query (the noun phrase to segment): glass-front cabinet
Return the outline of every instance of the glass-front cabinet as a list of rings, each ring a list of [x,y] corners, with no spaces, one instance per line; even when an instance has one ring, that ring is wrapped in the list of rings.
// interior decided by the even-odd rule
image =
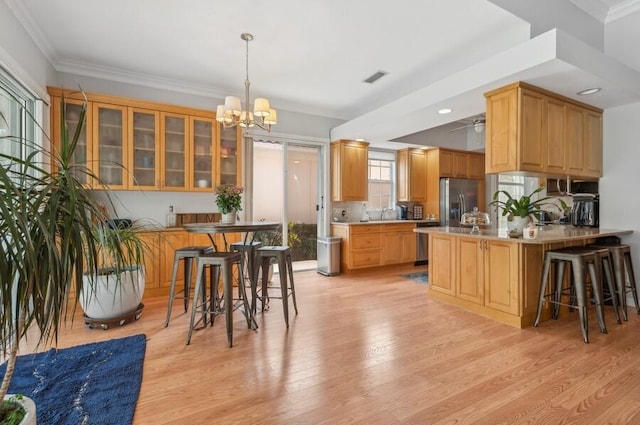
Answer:
[[[242,151],[242,129],[237,127],[229,128],[225,128],[222,124],[218,124],[220,133],[218,162],[219,178],[219,184],[229,184],[242,185],[241,171]]]
[[[61,111],[64,106],[66,128],[69,140],[72,139],[80,123],[81,113],[84,102],[80,100],[68,99],[66,97],[63,105],[61,97],[52,97],[52,133],[56,142],[56,147],[60,149],[60,140],[59,138],[62,133],[61,124]],[[87,107],[85,118],[72,159],[73,164],[86,166],[91,170],[94,164],[93,157],[93,150],[90,145],[92,124],[92,109]],[[78,170],[73,173],[76,179],[84,185],[89,186],[95,182],[89,181],[89,177],[86,172]]]
[[[94,167],[94,173],[97,169],[97,175],[101,182],[113,189],[127,189],[128,183],[126,178],[127,156],[127,150],[125,144],[127,133],[127,107],[108,104],[94,103],[93,107],[94,129],[93,127],[94,142],[98,148],[94,148],[94,154],[97,150],[97,155],[92,159],[97,162],[97,167]]]
[[[242,185],[242,159],[243,129],[239,127],[225,128],[215,121],[215,112],[211,111],[98,94],[66,92],[61,89],[47,87],[52,99],[51,118],[53,145],[60,146],[62,99],[64,99],[66,125],[71,136],[78,126],[83,103],[87,105],[86,121],[74,155],[74,164],[85,165],[103,184],[114,190],[145,190],[211,192],[218,184],[231,184]],[[76,176],[83,184],[99,189],[100,185],[80,170]]]
[[[160,127],[159,112],[143,109],[129,108],[129,115],[130,129],[129,133],[130,147],[129,155],[130,159],[129,170],[129,189],[137,188],[151,190],[159,187],[159,177],[160,163],[159,159],[160,145]]]
[[[184,115],[161,113],[161,128],[163,160],[161,169],[165,172],[162,177],[162,188],[170,190],[185,190],[188,186],[187,182],[188,150],[188,117]]]
[[[216,157],[215,142],[215,137],[216,123],[215,119],[195,117],[190,117],[190,126],[192,139],[191,158],[189,165],[191,171],[191,190],[196,191],[211,191],[215,180],[215,167],[214,158]]]

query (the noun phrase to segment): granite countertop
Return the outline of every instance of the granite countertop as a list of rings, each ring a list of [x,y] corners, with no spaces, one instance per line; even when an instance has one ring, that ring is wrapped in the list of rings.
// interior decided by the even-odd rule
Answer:
[[[368,221],[348,222],[340,222],[332,221],[331,224],[334,225],[354,226],[361,225],[366,225],[395,224],[411,224],[422,223],[439,222],[436,220],[428,220],[424,219],[420,220],[409,220],[411,219],[404,220],[400,220],[396,219],[394,220],[372,220]]]
[[[549,225],[545,226],[538,226],[538,231],[536,239],[512,238],[508,237],[507,233],[507,229],[486,228],[486,229],[481,228],[481,235],[470,235],[471,227],[422,227],[414,229],[414,232],[421,233],[438,233],[493,240],[498,240],[529,244],[540,244],[560,242],[570,240],[591,239],[608,236],[619,236],[633,233],[633,230],[623,229],[609,229],[582,227],[577,227],[569,225]]]

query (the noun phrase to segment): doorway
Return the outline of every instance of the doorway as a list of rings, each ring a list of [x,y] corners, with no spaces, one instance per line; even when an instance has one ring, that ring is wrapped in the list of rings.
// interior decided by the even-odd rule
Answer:
[[[252,184],[253,188],[252,211],[254,220],[279,221],[282,227],[281,238],[274,240],[273,244],[287,245],[291,247],[294,270],[311,270],[317,268],[317,237],[323,217],[320,209],[323,187],[322,146],[303,142],[287,141],[276,141],[268,139],[253,139],[253,177]]]

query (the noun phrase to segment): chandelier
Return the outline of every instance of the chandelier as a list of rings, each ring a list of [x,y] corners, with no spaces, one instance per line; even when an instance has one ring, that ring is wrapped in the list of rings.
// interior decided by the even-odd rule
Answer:
[[[217,106],[216,115],[216,120],[224,125],[224,127],[234,127],[239,125],[245,129],[245,134],[250,127],[257,126],[263,130],[270,131],[272,125],[277,124],[277,111],[269,107],[269,100],[265,98],[255,98],[253,112],[250,111],[250,85],[248,67],[248,63],[249,41],[253,40],[253,36],[248,33],[242,33],[240,38],[246,41],[246,69],[245,92],[245,109],[242,109],[242,103],[240,98],[233,96],[226,96],[224,104]]]

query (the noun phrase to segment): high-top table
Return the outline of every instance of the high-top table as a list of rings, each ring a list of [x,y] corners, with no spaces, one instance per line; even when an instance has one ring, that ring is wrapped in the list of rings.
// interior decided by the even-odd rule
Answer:
[[[187,232],[207,234],[211,240],[214,250],[225,252],[229,250],[229,246],[226,240],[225,233],[244,233],[243,243],[253,243],[256,232],[267,231],[273,231],[279,228],[280,223],[276,222],[258,221],[245,222],[239,221],[232,224],[217,222],[184,224],[183,227]],[[231,282],[223,282],[223,295],[225,299],[224,306],[226,316],[229,324],[233,326],[232,314],[234,308],[232,300],[233,298],[233,287]],[[246,297],[243,299],[244,314],[253,329],[257,329],[257,324],[253,318],[251,308],[249,308]],[[224,246],[220,250],[214,241],[214,234],[223,234]],[[250,270],[250,281],[252,288],[252,293],[257,284],[255,273]],[[241,253],[242,259],[241,264],[244,264],[244,249]]]

